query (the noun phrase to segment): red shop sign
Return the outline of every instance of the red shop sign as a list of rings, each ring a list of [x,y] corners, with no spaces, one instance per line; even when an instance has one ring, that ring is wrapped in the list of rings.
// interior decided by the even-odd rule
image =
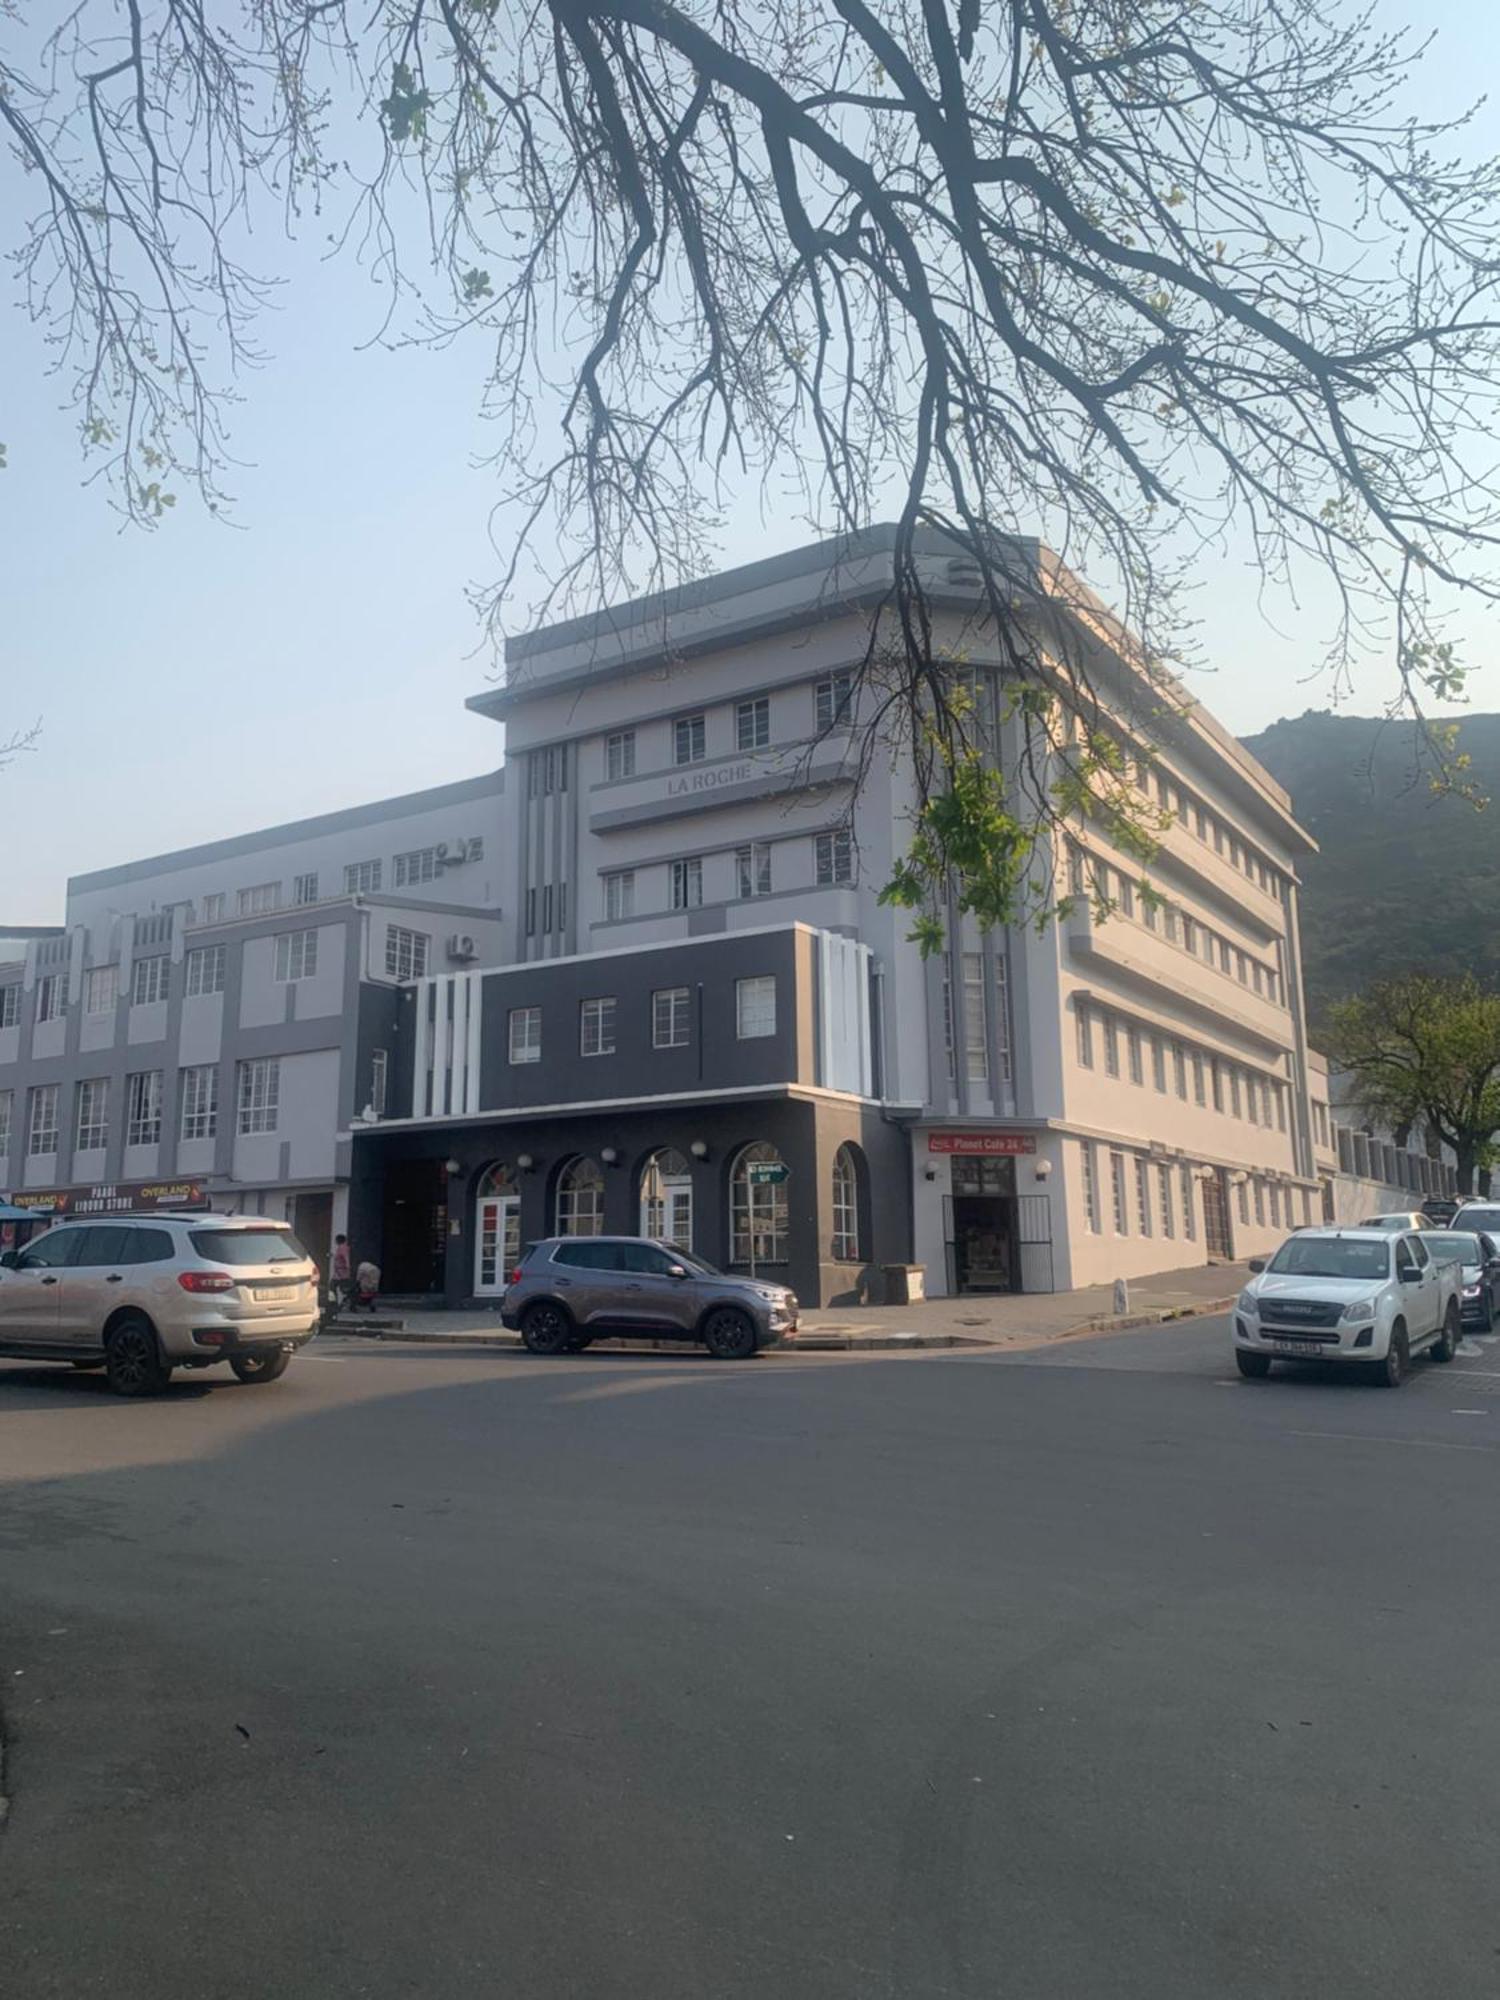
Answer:
[[[1035,1134],[1025,1133],[957,1132],[930,1132],[928,1136],[929,1152],[935,1154],[1028,1156],[1036,1151]]]

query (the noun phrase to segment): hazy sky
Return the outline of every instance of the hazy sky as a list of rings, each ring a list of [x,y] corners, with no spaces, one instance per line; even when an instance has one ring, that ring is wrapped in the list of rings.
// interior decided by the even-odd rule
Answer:
[[[18,310],[0,316],[0,431],[10,462],[0,477],[0,577],[4,590],[1,734],[40,719],[38,747],[0,776],[0,923],[58,921],[67,874],[493,768],[503,753],[502,732],[461,705],[492,671],[465,589],[496,571],[486,529],[495,478],[471,465],[485,438],[477,415],[486,359],[481,344],[442,353],[361,349],[380,319],[380,296],[353,263],[325,264],[316,227],[294,249],[263,236],[264,256],[292,279],[264,328],[268,365],[244,379],[234,419],[236,526],[217,524],[184,500],[160,533],[124,529],[101,488],[83,487],[74,419],[45,375],[41,341]],[[1289,604],[1263,616],[1252,575],[1228,561],[1195,606],[1216,671],[1195,683],[1206,703],[1241,733],[1328,699],[1325,687],[1308,684],[1308,619]],[[1423,66],[1419,111],[1458,110],[1498,72],[1500,21],[1486,0],[1428,0],[1421,13],[1441,38]],[[750,560],[807,539],[798,521],[747,511],[724,546],[725,562]],[[1486,105],[1465,142],[1477,153],[1500,147],[1500,111]],[[1500,709],[1500,666],[1474,685],[1475,708]],[[1374,671],[1349,707],[1370,710],[1391,690]],[[0,180],[12,200],[16,181],[7,162]]]

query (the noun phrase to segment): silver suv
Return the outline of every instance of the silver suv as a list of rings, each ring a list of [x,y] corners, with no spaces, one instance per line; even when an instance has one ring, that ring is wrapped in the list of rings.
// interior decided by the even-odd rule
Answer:
[[[717,1359],[742,1359],[796,1331],[799,1302],[787,1287],[724,1273],[670,1242],[634,1237],[552,1237],[528,1246],[500,1303],[503,1325],[519,1331],[531,1352],[551,1355],[586,1348],[595,1337],[662,1337],[701,1341]]]
[[[67,1362],[80,1369],[105,1367],[111,1387],[121,1395],[140,1396],[164,1389],[175,1366],[202,1368],[226,1360],[241,1382],[269,1382],[283,1374],[294,1350],[312,1338],[318,1320],[317,1268],[287,1227],[266,1218],[198,1213],[61,1222],[20,1250],[0,1256],[0,1355]]]

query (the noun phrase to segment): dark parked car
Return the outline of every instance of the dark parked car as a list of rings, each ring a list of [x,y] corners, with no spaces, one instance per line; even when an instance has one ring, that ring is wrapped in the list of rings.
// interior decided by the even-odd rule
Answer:
[[[1421,1212],[1431,1227],[1446,1228],[1452,1224],[1455,1214],[1460,1204],[1456,1198],[1430,1197],[1421,1204]]]
[[[1456,1230],[1423,1231],[1423,1240],[1429,1244],[1433,1257],[1440,1259],[1457,1259],[1462,1265],[1461,1311],[1463,1323],[1489,1333],[1500,1318],[1500,1249],[1488,1233]]]
[[[716,1358],[744,1358],[796,1331],[799,1302],[785,1286],[724,1273],[670,1242],[633,1237],[550,1237],[528,1246],[503,1297],[500,1314],[505,1327],[518,1329],[531,1352],[552,1355],[586,1348],[594,1338],[642,1336],[702,1342]]]

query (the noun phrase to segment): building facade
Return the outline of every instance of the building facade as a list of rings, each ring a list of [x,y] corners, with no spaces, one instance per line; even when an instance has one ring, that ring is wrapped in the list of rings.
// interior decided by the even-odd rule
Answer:
[[[499,952],[498,894],[501,778],[496,774],[74,878],[61,928],[26,941],[19,957],[0,967],[0,1184],[15,1202],[59,1209],[189,1190],[220,1208],[286,1216],[320,1260],[346,1212],[350,1126],[384,1110],[395,1057],[399,994],[405,982],[445,966],[481,962]]]
[[[1130,640],[1038,544],[1016,552],[1057,587],[1042,650],[1088,680],[1105,731],[1163,833],[1148,885],[1099,824],[1082,819],[1047,857],[1070,914],[1041,928],[983,929],[949,908],[944,952],[925,959],[880,893],[910,838],[916,800],[909,758],[898,744],[862,763],[856,749],[871,697],[859,674],[890,576],[889,528],[728,572],[674,593],[542,629],[510,644],[505,682],[469,703],[507,728],[500,953],[510,981],[551,963],[577,979],[628,951],[648,991],[672,983],[654,960],[792,922],[866,953],[870,1066],[854,1096],[903,1140],[904,1221],[874,1219],[854,1270],[836,1269],[830,1218],[840,1144],[832,1131],[809,1167],[818,1191],[799,1224],[817,1240],[787,1243],[787,1267],[818,1274],[816,1298],[871,1294],[878,1266],[915,1259],[932,1293],[1063,1288],[1263,1250],[1320,1209],[1298,939],[1297,861],[1311,848],[1283,791],[1209,715],[1141,668]],[[485,1077],[463,1129],[486,1135],[444,1154],[466,1181],[442,1201],[443,1291],[468,1297],[483,1223],[471,1174],[518,1190],[525,1234],[575,1225],[570,1188],[520,1179],[519,1155],[556,1164],[561,1143],[530,1103],[504,1104]],[[1002,768],[1054,753],[1006,698],[1006,669],[982,619],[978,580],[935,533],[921,548],[937,649],[961,663],[987,753]],[[606,1145],[629,1167],[624,1180],[603,1175],[611,1227],[642,1212],[646,1150],[623,1142],[618,1124],[634,1099],[596,1092],[572,989],[538,1001],[541,1036],[571,1050],[556,1115],[568,1117],[568,1154],[596,1170]],[[730,1188],[698,1175],[693,1190],[693,1246],[738,1266]],[[411,1130],[357,1141],[388,1168],[421,1144]],[[459,1128],[454,1112],[416,1102],[411,1123]],[[780,1087],[805,1088],[806,1072],[787,1070]],[[700,1077],[702,1099],[733,1081]]]

